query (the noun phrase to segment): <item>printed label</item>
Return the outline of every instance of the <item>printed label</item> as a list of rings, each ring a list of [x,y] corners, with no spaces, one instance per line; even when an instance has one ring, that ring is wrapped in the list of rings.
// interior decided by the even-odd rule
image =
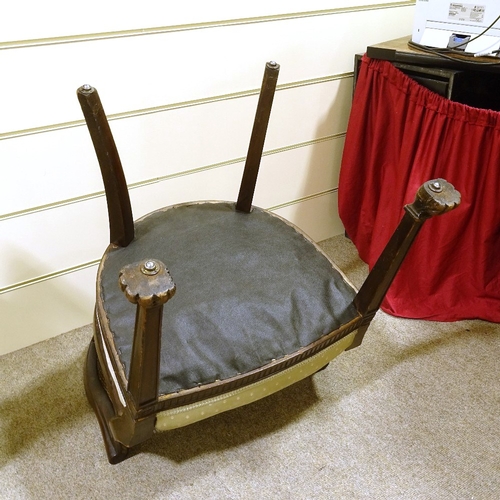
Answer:
[[[482,23],[484,20],[485,10],[485,6],[472,4],[457,3],[453,2],[454,3],[450,3],[448,19],[454,21],[461,21],[478,23]]]

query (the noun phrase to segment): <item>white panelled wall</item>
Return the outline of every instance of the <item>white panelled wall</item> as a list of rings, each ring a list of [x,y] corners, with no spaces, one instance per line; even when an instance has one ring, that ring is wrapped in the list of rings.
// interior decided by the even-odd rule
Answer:
[[[336,194],[340,162],[351,100],[353,57],[368,45],[411,33],[414,1],[338,0],[285,0],[242,2],[187,0],[183,2],[111,0],[105,2],[90,0],[76,5],[65,0],[20,0],[3,5],[0,20],[0,169],[0,355],[92,322],[97,264],[108,242],[107,210],[98,166],[74,91],[85,82],[97,87],[109,118],[128,181],[135,219],[164,205],[195,199],[236,199],[265,62],[276,59],[281,69],[254,203],[287,217],[317,241],[343,232],[337,211]]]

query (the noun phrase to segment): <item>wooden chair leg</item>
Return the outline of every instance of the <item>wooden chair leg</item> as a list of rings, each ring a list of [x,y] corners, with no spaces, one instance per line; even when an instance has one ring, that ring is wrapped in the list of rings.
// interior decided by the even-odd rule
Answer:
[[[104,184],[107,199],[110,231],[110,242],[123,247],[127,246],[134,238],[134,225],[133,218],[128,190],[119,156],[106,116],[96,89],[87,84],[77,89],[77,94],[94,146],[99,163]]]
[[[125,266],[120,272],[119,283],[127,299],[137,305],[132,352],[128,377],[127,392],[129,400],[126,407],[119,414],[105,415],[105,440],[109,441],[112,437],[128,448],[145,441],[153,434],[156,415],[150,412],[145,415],[144,410],[154,404],[158,397],[163,306],[175,293],[176,287],[165,265],[157,260],[147,259]]]
[[[442,179],[434,179],[423,184],[418,191],[414,202],[404,207],[406,212],[393,235],[367,277],[354,300],[355,305],[364,318],[363,323],[349,349],[359,346],[368,326],[381,304],[403,261],[425,221],[434,216],[443,214],[456,208],[460,203],[460,193],[454,189],[453,185]]]
[[[127,265],[120,271],[119,282],[122,290],[129,301],[137,306],[131,362],[127,389],[130,393],[137,408],[155,401],[157,397],[159,375],[163,306],[175,293],[176,287],[168,270],[160,260],[147,259],[143,261]]]
[[[236,209],[243,212],[250,212],[263,150],[270,115],[280,67],[276,62],[272,61],[266,64],[263,80],[251,137],[247,156],[238,198],[236,205]]]

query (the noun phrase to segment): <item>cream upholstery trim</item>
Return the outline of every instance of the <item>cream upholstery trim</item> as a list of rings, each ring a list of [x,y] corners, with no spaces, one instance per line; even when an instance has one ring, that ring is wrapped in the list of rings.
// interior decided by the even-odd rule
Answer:
[[[105,356],[106,364],[113,383],[121,403],[123,407],[126,407],[126,402],[123,393],[119,384],[117,378],[114,368],[112,364],[106,344],[104,337],[103,339],[101,322],[98,314],[96,314],[96,318],[99,325],[98,333],[100,337],[100,342],[102,346]]]
[[[172,430],[210,417],[223,412],[245,405],[263,398],[281,390],[313,374],[326,365],[348,347],[352,342],[356,332],[349,333],[349,335],[313,356],[290,368],[267,378],[231,392],[199,402],[165,411],[157,414],[156,431]]]

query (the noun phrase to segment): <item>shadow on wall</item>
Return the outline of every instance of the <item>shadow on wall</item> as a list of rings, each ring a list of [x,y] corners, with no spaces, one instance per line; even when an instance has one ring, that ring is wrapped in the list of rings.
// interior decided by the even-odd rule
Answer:
[[[309,155],[307,161],[307,172],[300,185],[299,198],[308,198],[303,201],[278,210],[276,212],[291,220],[300,228],[304,228],[307,234],[315,241],[321,241],[332,236],[343,233],[343,225],[338,216],[337,195],[338,181],[344,142],[344,135],[347,125],[350,107],[350,100],[346,100],[346,96],[350,96],[352,92],[352,78],[340,80],[338,90],[332,100],[327,103],[329,106],[316,130],[315,137],[319,139],[332,136],[332,130],[339,131],[338,136],[314,143],[306,148],[305,154]],[[343,120],[347,123],[338,123]]]
[[[89,268],[70,274],[21,287],[0,295],[0,316],[2,320],[2,331],[0,335],[0,355],[19,349],[62,333],[68,329],[91,323],[94,299],[93,293],[86,293],[83,286],[76,288],[80,283],[85,285],[91,278],[95,283],[96,265]],[[23,275],[40,276],[40,270],[46,266],[33,254],[29,253],[24,249],[18,247],[9,250],[10,260],[7,265],[14,269],[23,268]]]

